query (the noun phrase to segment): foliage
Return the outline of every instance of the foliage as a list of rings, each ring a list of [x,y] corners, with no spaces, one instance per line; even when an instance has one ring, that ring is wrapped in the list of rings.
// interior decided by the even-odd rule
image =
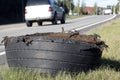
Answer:
[[[97,3],[94,4],[93,14],[97,14]]]
[[[118,14],[119,10],[119,5],[120,3],[116,3],[118,4],[115,6],[115,13]]]
[[[80,14],[80,0],[78,0],[77,7],[76,6],[76,11],[78,14],[79,16]]]
[[[70,0],[58,0],[58,1],[65,10],[65,13],[68,14],[70,10],[70,6],[71,4],[71,9],[73,12],[74,8],[74,4],[72,0],[71,2],[73,3],[70,3]]]
[[[82,2],[81,9],[81,13],[83,14],[87,14],[86,9],[86,4],[83,0]]]

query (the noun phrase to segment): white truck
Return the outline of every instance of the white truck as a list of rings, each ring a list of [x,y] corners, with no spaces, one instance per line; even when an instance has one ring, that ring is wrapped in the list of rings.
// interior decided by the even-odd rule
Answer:
[[[112,9],[104,9],[103,12],[104,15],[108,15],[112,14]]]

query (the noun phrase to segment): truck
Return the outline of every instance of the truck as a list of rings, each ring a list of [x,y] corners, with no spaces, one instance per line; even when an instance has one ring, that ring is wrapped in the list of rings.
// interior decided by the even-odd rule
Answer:
[[[103,12],[104,15],[108,15],[112,14],[112,9],[104,9]]]

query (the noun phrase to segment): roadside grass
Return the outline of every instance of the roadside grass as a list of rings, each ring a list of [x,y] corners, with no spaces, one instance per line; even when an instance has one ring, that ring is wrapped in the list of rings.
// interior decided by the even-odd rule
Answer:
[[[110,59],[113,61],[113,60],[120,61],[120,54],[119,56],[120,50],[120,18],[118,19],[117,19],[113,21],[111,21],[107,23],[100,26],[100,27],[93,30],[87,33],[90,34],[95,33],[100,35],[102,40],[104,40],[109,47],[107,52],[105,49],[103,53],[103,58]]]
[[[82,72],[76,75],[67,74],[64,72],[61,74],[56,75],[58,76],[52,77],[50,75],[46,76],[43,76],[37,73],[34,73],[30,71],[22,70],[23,69],[18,70],[12,69],[0,68],[0,73],[2,76],[2,80],[120,80],[120,18],[118,19],[117,19],[113,21],[107,22],[107,23],[100,26],[100,27],[93,30],[87,33],[90,34],[96,33],[100,35],[102,40],[104,40],[109,47],[108,49],[103,51],[102,58],[102,62],[101,60],[102,66],[101,64],[100,68],[96,69],[97,70],[92,70],[86,73]]]

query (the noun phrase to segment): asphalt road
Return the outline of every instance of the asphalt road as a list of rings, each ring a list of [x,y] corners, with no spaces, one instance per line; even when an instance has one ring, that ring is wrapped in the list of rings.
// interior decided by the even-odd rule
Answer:
[[[25,23],[14,24],[8,25],[1,25],[0,28],[0,42],[2,41],[3,37],[7,36],[11,37],[9,36],[17,36],[36,33],[52,32],[60,32],[62,31],[62,27],[64,28],[65,32],[67,32],[71,30],[77,30],[81,32],[85,31],[83,30],[85,29],[89,29],[93,27],[95,25],[108,21],[116,17],[115,16],[115,15],[98,15],[93,16],[89,16],[85,17],[72,20],[70,20],[66,21],[66,24],[60,24],[59,21],[57,25],[51,25],[51,23],[47,22],[46,24],[45,22],[43,26],[38,26],[35,24],[34,23],[33,27],[26,27]],[[3,44],[0,44],[0,65],[4,65],[8,64],[6,62],[6,56],[4,50],[5,52]]]

